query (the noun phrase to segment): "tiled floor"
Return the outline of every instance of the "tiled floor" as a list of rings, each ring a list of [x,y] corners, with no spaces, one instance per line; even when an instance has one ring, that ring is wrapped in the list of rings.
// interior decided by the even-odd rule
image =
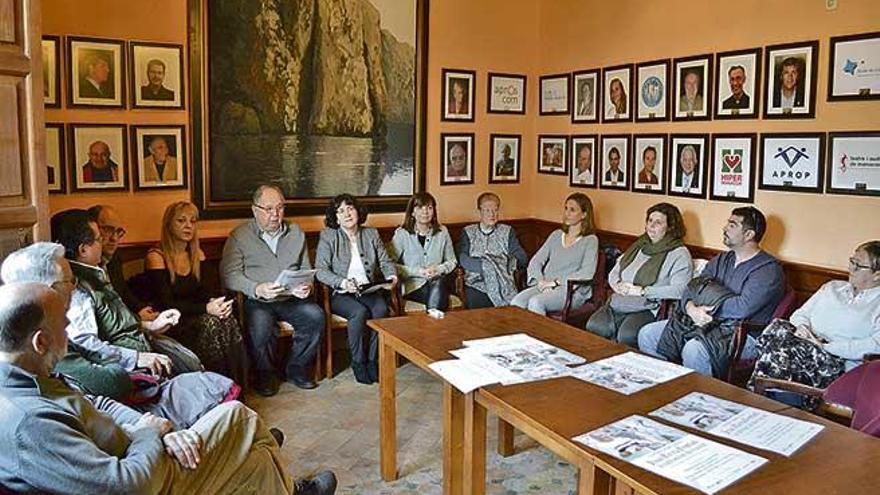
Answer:
[[[339,480],[338,494],[392,494],[425,495],[441,493],[441,471],[442,407],[439,381],[409,363],[398,370],[398,463],[400,478],[391,484],[380,480],[378,461],[378,385],[365,386],[356,383],[349,368],[331,380],[324,380],[316,390],[304,391],[284,383],[279,394],[271,398],[264,398],[254,395],[248,401],[249,405],[259,412],[268,424],[281,428],[287,434],[283,452],[290,463],[289,471],[298,477],[323,469],[334,469]],[[575,469],[522,434],[517,434],[517,454],[504,459],[494,452],[495,438],[494,418],[489,417],[489,455],[487,467],[487,494],[521,494],[574,494],[576,490],[576,473]]]

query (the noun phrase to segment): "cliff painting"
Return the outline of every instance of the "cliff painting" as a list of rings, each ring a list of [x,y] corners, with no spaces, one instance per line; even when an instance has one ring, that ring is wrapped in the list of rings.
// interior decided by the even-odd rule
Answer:
[[[401,15],[397,8],[417,0],[218,0],[207,2],[208,30],[209,156],[211,199],[215,201],[247,200],[256,184],[269,181],[282,185],[288,198],[320,198],[346,192],[363,196],[409,195],[414,189],[416,38],[415,7],[411,7],[411,24],[383,22],[382,14]]]

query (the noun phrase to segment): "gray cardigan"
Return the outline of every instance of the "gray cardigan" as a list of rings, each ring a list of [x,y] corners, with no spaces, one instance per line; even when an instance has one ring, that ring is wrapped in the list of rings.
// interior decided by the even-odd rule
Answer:
[[[396,228],[389,250],[389,254],[396,265],[398,272],[401,276],[403,289],[406,294],[418,289],[426,283],[427,279],[418,275],[418,269],[431,265],[437,265],[442,275],[452,272],[457,265],[457,261],[452,241],[446,227],[441,225],[438,234],[429,233],[424,247],[419,243],[417,235],[401,227]]]
[[[305,235],[298,225],[285,222],[282,227],[284,230],[278,242],[276,255],[260,236],[260,231],[255,220],[251,219],[234,229],[225,243],[220,268],[225,288],[243,293],[253,299],[257,299],[255,289],[258,284],[275,280],[282,270],[287,269],[291,270],[308,269],[312,267],[307,251]]]
[[[351,254],[350,239],[343,229],[326,228],[321,231],[317,248],[315,265],[318,271],[316,276],[319,281],[333,288],[339,288],[346,278],[351,261]],[[368,278],[372,283],[386,280],[396,275],[396,269],[387,252],[376,229],[368,227],[359,227],[357,235],[358,249]]]
[[[549,235],[546,241],[530,261],[527,270],[529,286],[536,285],[539,279],[553,280],[558,279],[561,286],[566,286],[568,279],[592,279],[595,273],[598,260],[598,238],[594,235],[589,235],[581,238],[574,244],[566,248],[562,246],[563,230],[557,229]]]

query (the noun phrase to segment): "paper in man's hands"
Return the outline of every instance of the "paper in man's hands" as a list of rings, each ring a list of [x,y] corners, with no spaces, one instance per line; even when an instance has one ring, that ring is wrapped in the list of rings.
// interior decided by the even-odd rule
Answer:
[[[292,295],[292,291],[296,288],[304,284],[312,284],[317,270],[312,269],[310,270],[283,270],[278,276],[275,281],[275,283],[286,288],[282,295]]]

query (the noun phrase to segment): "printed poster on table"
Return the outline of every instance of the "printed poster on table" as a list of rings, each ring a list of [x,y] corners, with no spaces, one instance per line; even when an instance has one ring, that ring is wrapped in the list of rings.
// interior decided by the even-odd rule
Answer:
[[[674,379],[692,372],[690,369],[658,359],[633,352],[627,352],[571,369],[571,376],[582,380],[626,395],[630,395],[642,390]]]

